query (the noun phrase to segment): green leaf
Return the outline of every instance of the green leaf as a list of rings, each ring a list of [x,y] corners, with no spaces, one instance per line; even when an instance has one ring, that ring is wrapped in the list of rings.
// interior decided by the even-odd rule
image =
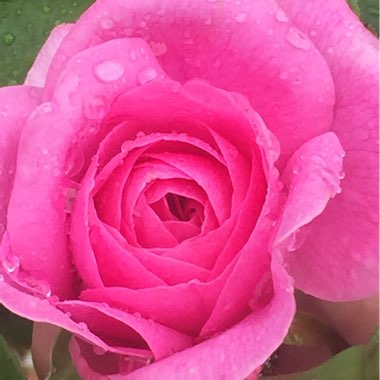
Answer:
[[[364,25],[365,25],[372,31],[379,36],[379,0],[347,0],[352,9],[360,18]]]
[[[292,345],[301,345],[324,347],[328,347],[332,353],[336,353],[347,347],[345,340],[323,321],[315,316],[306,312],[299,310],[296,314],[289,329],[288,333],[284,341],[285,344]]]
[[[0,0],[0,86],[22,83],[38,52],[52,29],[59,24],[75,21],[94,0]]]
[[[52,368],[50,373],[46,380],[81,380],[72,362],[71,356],[69,350],[69,342],[71,338],[71,334],[63,330],[58,336],[52,353],[51,366]]]
[[[262,380],[312,380],[316,379],[321,380],[364,380],[363,376],[364,362],[364,354],[365,348],[362,346],[356,346],[343,351],[322,365],[307,371],[295,374],[274,376],[266,376],[262,377]]]
[[[366,348],[365,353],[365,380],[379,380],[379,330],[378,328],[372,337],[369,342]]]
[[[260,380],[379,380],[379,331],[377,331],[367,345],[360,345],[349,348],[341,352],[323,364],[315,368],[299,373],[285,375],[271,376],[263,376]]]
[[[360,10],[360,16],[364,24],[367,26],[378,35],[379,35],[379,1],[377,0],[357,0],[358,6]]]
[[[30,348],[32,339],[32,331],[33,323],[30,321],[12,313],[4,307],[0,305],[0,332],[12,347],[16,349],[20,352],[28,348]]]
[[[0,375],[1,379],[14,380],[26,380],[22,370],[20,365],[14,352],[8,345],[5,339],[0,335]]]

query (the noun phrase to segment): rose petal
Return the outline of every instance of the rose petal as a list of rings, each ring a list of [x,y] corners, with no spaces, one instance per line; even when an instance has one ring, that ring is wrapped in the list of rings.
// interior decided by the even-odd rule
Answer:
[[[0,241],[5,230],[7,215],[7,209],[10,195],[13,185],[19,139],[27,118],[38,105],[41,97],[40,91],[36,88],[25,86],[13,86],[11,87],[2,87],[0,90],[0,185]]]
[[[95,137],[91,131],[95,116],[101,119],[103,112],[120,93],[139,85],[138,73],[147,67],[152,68],[155,64],[158,75],[163,75],[152,55],[139,53],[134,63],[127,58],[130,50],[147,46],[142,40],[133,39],[112,41],[82,52],[69,62],[56,85],[53,102],[42,104],[28,121],[21,138],[17,172],[8,211],[8,229],[12,253],[20,257],[22,267],[33,276],[45,281],[51,285],[53,292],[62,297],[68,297],[73,291],[72,264],[69,258],[65,223],[66,217],[68,192],[72,190],[65,173],[67,155],[72,144],[81,139],[81,149],[86,152],[85,158],[101,136]],[[118,70],[119,78],[108,77],[103,64],[122,62],[122,72]],[[99,285],[99,280],[90,269],[92,281]],[[43,236],[43,239],[36,239],[35,236]],[[97,79],[96,75],[100,76],[104,81]],[[102,65],[100,75],[98,65]],[[91,260],[87,260],[86,265],[90,265]]]
[[[317,216],[323,212],[329,200],[341,191],[340,186],[340,174],[342,170],[343,150],[338,139],[334,133],[330,132],[310,140],[298,149],[289,161],[287,166],[282,176],[283,181],[289,189],[289,193],[287,199],[286,204],[282,213],[280,227],[277,236],[277,243],[281,243],[301,227],[309,223]],[[317,263],[313,262],[312,264],[305,267],[306,263],[303,263],[303,272],[305,277],[313,278],[305,270],[308,266],[310,269]],[[292,255],[295,261],[302,260],[297,252]],[[317,260],[317,258],[310,257],[306,260]],[[321,286],[320,282],[316,282],[315,286]]]
[[[230,329],[193,347],[136,371],[127,376],[121,374],[109,376],[113,380],[129,379],[127,380],[142,379],[147,380],[161,378],[169,380],[186,379],[215,379],[224,378],[234,380],[240,380],[245,378],[267,360],[283,340],[286,334],[295,311],[295,305],[292,293],[291,280],[283,269],[282,264],[275,255],[272,264],[274,294],[270,303],[262,310],[252,314]]]
[[[178,351],[190,346],[194,343],[190,337],[160,325],[151,320],[147,320],[143,318],[138,314],[131,314],[111,308],[103,303],[98,303],[78,301],[67,301],[57,304],[57,307],[66,312],[71,314],[71,318],[76,322],[86,321],[87,327],[111,346],[122,348],[125,347],[126,354],[128,354],[127,349],[131,347],[130,353],[139,356],[150,356],[148,352],[138,351],[150,349],[157,360],[169,355],[174,351]]]
[[[344,0],[327,0],[317,6],[312,2],[279,0],[282,6],[301,29],[309,33],[310,37],[324,56],[334,79],[336,95],[335,115],[332,129],[337,135],[346,153],[344,161],[345,178],[342,182],[342,194],[331,201],[322,215],[309,226],[310,234],[302,248],[296,253],[298,258],[292,264],[297,287],[315,296],[332,301],[348,301],[370,296],[378,292],[378,236],[378,209],[378,172],[379,78],[379,48],[378,41],[361,23]],[[312,271],[304,270],[310,266]]]
[[[243,93],[250,99],[254,107],[262,116],[271,130],[278,136],[284,153],[289,153],[309,139],[329,129],[333,114],[334,96],[334,86],[325,61],[309,39],[284,17],[278,16],[281,10],[275,1],[262,0],[258,1],[242,0],[238,5],[233,2],[224,3],[221,8],[218,3],[201,0],[193,0],[190,9],[187,0],[173,2],[168,0],[143,1],[125,0],[101,0],[88,10],[68,35],[56,56],[50,71],[46,93],[48,97],[59,73],[65,65],[68,58],[79,51],[97,43],[117,37],[140,36],[150,43],[157,55],[160,63],[170,77],[183,82],[192,78],[203,78],[218,87]]]
[[[221,277],[212,282],[206,283],[194,281],[188,283],[171,286],[161,286],[153,288],[134,290],[126,288],[116,287],[111,287],[100,289],[92,289],[84,290],[81,294],[80,299],[84,301],[99,302],[105,302],[113,307],[118,308],[132,312],[138,312],[145,318],[153,319],[159,323],[179,331],[192,335],[197,335],[205,321],[208,317],[225,278]]]
[[[44,87],[46,79],[47,74],[51,63],[57,51],[66,35],[68,34],[73,24],[62,24],[55,27],[51,32],[48,38],[42,47],[37,56],[31,68],[28,73],[26,78],[24,84],[29,85],[40,87]]]

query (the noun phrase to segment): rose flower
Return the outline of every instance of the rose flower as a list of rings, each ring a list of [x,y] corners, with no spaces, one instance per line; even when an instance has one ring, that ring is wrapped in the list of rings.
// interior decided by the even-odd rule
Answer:
[[[365,29],[343,0],[243,0],[239,1],[195,0],[98,0],[75,24],[57,26],[40,52],[23,85],[0,88],[0,199],[1,247],[0,302],[14,312],[32,320],[59,326],[73,334],[69,348],[78,371],[84,379],[243,379],[259,369],[283,341],[295,313],[294,286],[313,296],[332,301],[356,300],[377,293],[377,183],[378,63],[376,39]]]

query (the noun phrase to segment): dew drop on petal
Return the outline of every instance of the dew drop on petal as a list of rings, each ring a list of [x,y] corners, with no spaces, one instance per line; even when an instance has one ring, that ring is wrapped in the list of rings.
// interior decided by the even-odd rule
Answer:
[[[7,273],[13,273],[15,272],[19,269],[20,265],[20,260],[18,256],[12,255],[7,255],[3,260],[3,266]]]
[[[105,17],[100,20],[100,24],[99,22],[101,28],[106,30],[111,29],[114,25],[114,21],[112,19]]]
[[[286,80],[288,78],[288,74],[286,72],[282,72],[279,74],[279,78],[282,80]]]
[[[94,67],[94,72],[97,79],[103,82],[112,82],[117,80],[122,77],[124,73],[124,68],[123,66],[120,62],[107,60],[98,64]]]
[[[3,282],[4,281],[4,277],[1,273],[0,275],[0,282]]]
[[[155,68],[151,67],[147,67],[139,72],[137,75],[137,79],[138,83],[142,85],[151,81],[157,78],[158,76],[158,74]]]
[[[295,165],[293,168],[292,172],[294,172],[292,173],[296,175],[301,171],[301,167],[299,165]]]
[[[245,13],[239,13],[235,18],[236,22],[241,23],[243,23],[247,18],[247,14]]]
[[[88,330],[87,329],[87,324],[83,322],[79,322],[78,325],[78,329],[83,332],[84,331]]]
[[[129,53],[129,59],[132,61],[136,61],[137,57],[137,55],[135,51],[133,50],[132,49]]]
[[[103,348],[98,346],[94,346],[93,349],[94,354],[100,356],[104,355],[106,352],[107,351]]]
[[[77,148],[72,148],[69,152],[66,161],[66,165],[64,171],[65,175],[69,177],[72,177],[79,173],[82,169],[84,165],[84,161],[85,161],[83,152],[81,149]]]
[[[162,41],[163,42],[157,41],[150,41],[150,45],[153,53],[155,56],[160,56],[164,55],[167,51],[167,45]]]
[[[295,47],[306,51],[310,49],[311,48],[311,44],[310,40],[308,40],[306,36],[303,35],[300,31],[295,28],[290,28],[286,36],[286,41],[288,42]]]
[[[276,14],[276,19],[281,22],[288,22],[288,17],[285,12],[281,9],[279,9]]]
[[[94,119],[94,120],[103,118],[106,114],[107,113],[107,109],[106,105],[102,99],[100,98],[93,98],[86,101],[88,102],[84,104],[83,111],[85,116],[89,119]]]

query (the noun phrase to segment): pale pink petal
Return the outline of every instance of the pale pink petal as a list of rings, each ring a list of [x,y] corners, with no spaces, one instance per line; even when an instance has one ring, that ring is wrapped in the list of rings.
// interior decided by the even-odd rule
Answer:
[[[292,264],[297,286],[307,292],[323,299],[334,301],[343,301],[358,299],[378,293],[378,225],[379,217],[378,172],[379,82],[379,41],[361,23],[344,0],[331,0],[319,2],[296,0],[278,0],[289,16],[305,32],[309,34],[314,43],[323,55],[329,67],[335,84],[336,98],[335,114],[332,129],[337,135],[346,153],[343,169],[346,175],[342,182],[342,194],[331,201],[324,212],[309,227],[310,234],[302,248],[293,255],[298,258]],[[310,273],[309,278],[304,273]]]
[[[171,78],[182,82],[194,78],[205,79],[217,87],[240,92],[247,96],[256,110],[260,113],[271,130],[279,137],[284,153],[290,153],[308,139],[328,130],[333,116],[334,86],[325,61],[309,39],[281,14],[281,10],[275,1],[271,0],[228,2],[193,0],[190,8],[187,0],[172,1],[168,0],[103,0],[98,2],[86,12],[68,35],[56,56],[49,74],[46,96],[50,96],[52,88],[67,59],[86,47],[117,37],[140,36],[151,44],[161,65]]]
[[[27,86],[14,86],[10,87],[4,87],[0,89],[0,181],[0,240],[5,230],[7,217],[7,209],[11,191],[13,186],[15,172],[16,160],[20,136],[27,119],[40,102],[41,95],[39,89]]]
[[[70,30],[73,24],[62,24],[55,27],[51,32],[48,38],[42,47],[37,56],[31,68],[28,73],[26,78],[24,84],[29,85],[40,87],[44,87],[47,74],[51,63],[55,55],[63,40]]]
[[[43,104],[34,112],[24,129],[20,143],[15,183],[9,205],[7,226],[12,252],[20,258],[23,269],[32,275],[50,284],[54,293],[67,298],[73,291],[72,287],[75,282],[73,278],[72,263],[69,254],[66,230],[66,220],[71,208],[73,188],[67,174],[67,156],[72,146],[76,142],[87,160],[98,143],[102,136],[94,134],[93,128],[104,116],[109,106],[119,94],[141,84],[137,74],[148,67],[156,69],[157,75],[163,75],[153,56],[148,52],[143,55],[139,49],[147,46],[143,41],[136,39],[124,39],[111,41],[82,52],[69,62],[56,85],[53,102]],[[136,60],[132,61],[126,59],[131,49],[137,49]],[[90,278],[98,284],[95,276]],[[114,70],[109,73],[109,64]],[[36,236],[44,237],[36,240]]]

